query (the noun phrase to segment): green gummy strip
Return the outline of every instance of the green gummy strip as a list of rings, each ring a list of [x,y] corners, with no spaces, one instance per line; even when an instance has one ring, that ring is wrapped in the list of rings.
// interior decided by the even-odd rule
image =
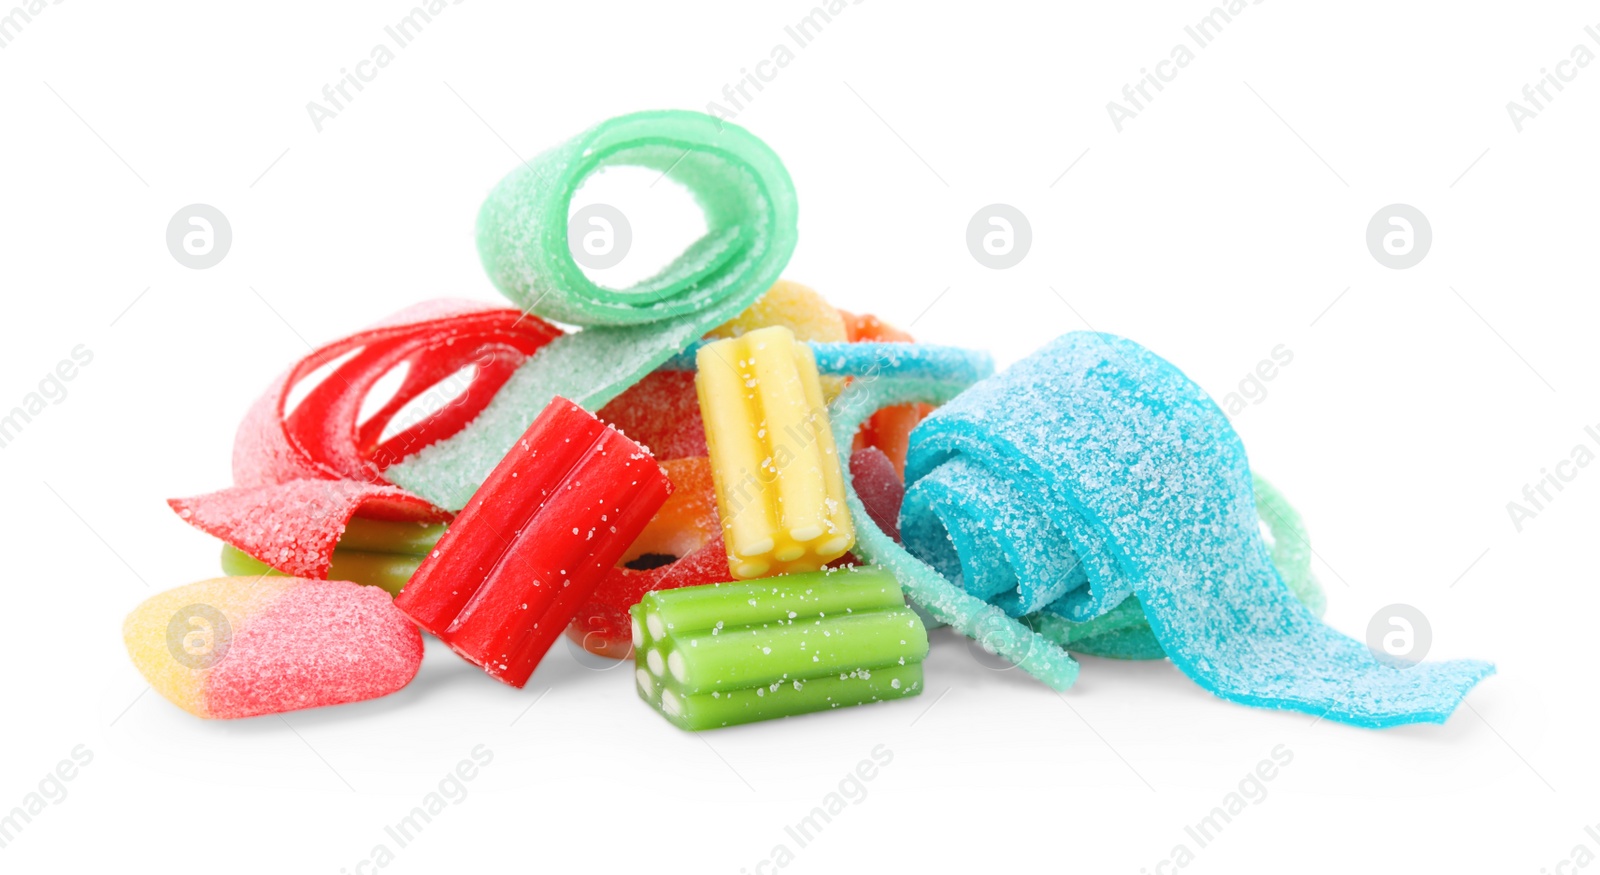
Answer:
[[[727,691],[849,672],[865,668],[921,662],[929,651],[926,630],[913,612],[903,606],[896,610],[863,610],[820,617],[785,618],[782,614],[761,624],[739,625],[686,633],[670,629],[666,639],[656,644],[675,684],[685,693]]]
[[[645,610],[664,623],[664,632],[648,631],[652,639],[665,633],[680,634],[708,632],[720,624],[724,628],[771,622],[793,613],[798,617],[820,617],[858,611],[898,609],[906,607],[897,579],[883,569],[867,566],[780,576],[748,582],[713,584],[647,593],[642,600]]]
[[[1025,618],[1025,622],[1033,629],[1059,645],[1082,652],[1087,652],[1085,644],[1099,637],[1124,633],[1130,630],[1149,629],[1142,606],[1136,597],[1129,597],[1104,614],[1091,620],[1080,622],[1070,621],[1050,611],[1041,611]]]
[[[459,433],[387,468],[387,478],[445,508],[459,510],[550,399],[557,394],[593,411],[709,331],[747,308],[778,279],[796,244],[797,206],[792,180],[774,151],[748,131],[696,111],[649,111],[605,121],[513,170],[491,193],[478,214],[478,251],[491,280],[504,295],[531,314],[586,328],[554,339],[522,365],[474,421]],[[568,242],[568,213],[574,194],[592,173],[612,166],[638,166],[657,170],[687,188],[703,211],[708,233],[658,274],[625,290],[608,289],[591,281],[573,259]]]
[[[1312,549],[1300,516],[1277,489],[1259,475],[1252,475],[1258,514],[1270,532],[1270,551],[1273,564],[1293,594],[1317,617],[1322,617],[1326,610],[1326,596],[1311,571]]]
[[[338,541],[338,549],[378,553],[401,554],[421,557],[429,554],[447,527],[443,523],[427,524],[417,522],[372,520],[356,517],[349,520]]]
[[[397,595],[420,565],[423,557],[400,554],[347,550],[342,547],[334,551],[328,577],[334,580],[346,580],[360,584],[379,587],[392,595]],[[224,574],[231,576],[284,576],[281,572],[230,545],[223,545],[221,564]]]
[[[1071,643],[1070,647],[1074,652],[1104,658],[1130,660],[1149,660],[1164,659],[1167,655],[1147,623],[1146,623]]]
[[[917,695],[923,690],[923,669],[920,662],[859,672],[842,678],[837,675],[727,692],[683,694],[672,686],[655,684],[647,691],[642,683],[637,686],[640,696],[656,708],[673,724],[685,730],[698,731]]]

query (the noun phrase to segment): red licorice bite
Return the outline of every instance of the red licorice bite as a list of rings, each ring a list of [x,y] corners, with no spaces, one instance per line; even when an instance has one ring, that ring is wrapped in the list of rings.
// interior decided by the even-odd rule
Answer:
[[[647,450],[568,400],[558,397],[546,408],[480,488],[396,599],[396,605],[416,622],[497,679],[517,687],[523,686],[544,654],[671,493],[671,482]]]

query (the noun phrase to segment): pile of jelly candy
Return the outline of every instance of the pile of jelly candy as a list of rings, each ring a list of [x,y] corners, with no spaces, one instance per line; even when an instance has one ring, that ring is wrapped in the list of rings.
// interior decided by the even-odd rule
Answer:
[[[1325,625],[1306,534],[1286,500],[1250,470],[1241,442],[1216,404],[1176,368],[1128,339],[1085,331],[1064,335],[998,375],[984,352],[923,344],[873,316],[841,311],[813,290],[780,277],[798,240],[795,190],[781,160],[749,131],[695,112],[663,111],[612,118],[516,168],[490,195],[477,217],[477,246],[490,279],[515,307],[443,299],[419,304],[312,352],[266,390],[238,427],[230,489],[169,502],[180,518],[223,541],[222,577],[157,594],[127,617],[123,637],[138,669],[167,700],[200,717],[237,718],[369,699],[401,689],[419,670],[426,631],[497,680],[521,688],[562,634],[597,657],[634,660],[638,697],[684,730],[720,727],[920,694],[930,626],[948,625],[1057,691],[1074,684],[1082,655],[1166,660],[1222,699],[1373,727],[1444,720],[1492,666],[1484,662],[1395,663]],[[707,233],[659,273],[623,291],[595,284],[568,248],[568,214],[575,191],[593,174],[618,165],[652,168],[686,187],[705,214]]]

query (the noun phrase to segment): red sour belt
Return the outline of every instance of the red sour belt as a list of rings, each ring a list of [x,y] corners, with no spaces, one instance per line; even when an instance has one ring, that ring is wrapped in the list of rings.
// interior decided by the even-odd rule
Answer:
[[[410,307],[376,326],[320,348],[297,363],[256,402],[241,425],[234,445],[234,477],[237,486],[256,486],[302,478],[349,479],[388,484],[381,472],[387,465],[459,430],[479,413],[516,367],[562,331],[549,323],[516,310],[461,301],[437,300]],[[384,430],[407,404],[468,365],[476,370],[460,395],[403,432],[383,441]],[[372,389],[379,380],[403,364],[406,373],[398,390],[379,410],[362,422],[358,416]],[[293,390],[321,367],[347,356],[291,410],[286,405]]]
[[[389,520],[444,521],[451,514],[389,483],[380,472],[390,463],[452,433],[476,416],[518,365],[561,331],[555,326],[515,310],[462,301],[437,300],[410,307],[371,328],[315,350],[278,378],[252,407],[237,432],[233,458],[235,488],[197,497],[168,501],[184,520],[283,572],[302,577],[326,578],[336,543],[352,515]],[[441,405],[415,424],[384,440],[384,431],[410,402],[432,392],[440,396]],[[376,383],[399,367],[405,370],[396,393],[363,422],[359,414]],[[291,409],[287,403],[295,389],[329,366],[331,370]],[[471,365],[474,370],[463,386],[451,385],[448,378]]]

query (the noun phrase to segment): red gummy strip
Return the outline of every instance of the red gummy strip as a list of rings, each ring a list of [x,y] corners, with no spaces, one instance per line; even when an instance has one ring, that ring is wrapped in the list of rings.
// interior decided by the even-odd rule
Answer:
[[[870,446],[882,449],[899,476],[903,481],[905,459],[911,431],[936,408],[932,405],[916,403],[885,407],[875,413],[862,425],[852,445],[854,451]],[[859,315],[840,310],[840,314],[845,322],[848,342],[915,342],[911,334],[890,325],[872,314]]]
[[[709,459],[702,457],[666,460],[661,465],[671,479],[674,492],[630,547],[624,558],[650,554],[680,557],[669,563],[652,569],[612,568],[591,597],[580,607],[566,634],[591,653],[618,659],[628,658],[632,650],[630,608],[648,592],[731,580],[721,532]]]
[[[198,497],[168,500],[169,506],[189,523],[289,575],[320,579],[326,578],[334,548],[348,521],[358,513],[367,518],[401,521],[442,522],[451,516],[432,504],[397,487],[346,480],[301,479],[267,486],[237,487]]]
[[[562,331],[549,323],[516,310],[462,301],[443,300],[424,303],[388,318],[379,325],[327,345],[308,355],[272,384],[247,415],[236,436],[233,465],[236,485],[254,486],[305,478],[350,479],[383,484],[382,467],[453,433],[477,415],[518,364]],[[478,367],[462,396],[390,441],[378,442],[384,429],[408,403],[469,363]],[[361,408],[374,384],[402,363],[409,367],[399,390],[372,418],[358,423]],[[290,412],[285,405],[294,387],[323,366],[351,353]]]
[[[513,309],[443,299],[412,306],[368,329],[317,349],[276,380],[252,407],[236,434],[233,463],[236,487],[204,496],[168,501],[185,520],[279,570],[302,577],[326,578],[334,546],[352,515],[382,519],[444,521],[451,515],[385,481],[380,472],[389,464],[455,432],[477,415],[520,363],[561,331],[553,325]],[[470,363],[477,370],[460,396],[411,427],[385,441],[380,439],[386,427],[406,405]],[[402,363],[407,371],[396,394],[364,422],[359,421],[361,409],[376,382]],[[286,401],[295,387],[324,365],[346,357],[286,415]]]
[[[523,686],[546,651],[670,495],[671,482],[648,451],[570,401],[558,397],[549,404],[480,487],[395,601],[397,608],[495,678],[516,687]]]

